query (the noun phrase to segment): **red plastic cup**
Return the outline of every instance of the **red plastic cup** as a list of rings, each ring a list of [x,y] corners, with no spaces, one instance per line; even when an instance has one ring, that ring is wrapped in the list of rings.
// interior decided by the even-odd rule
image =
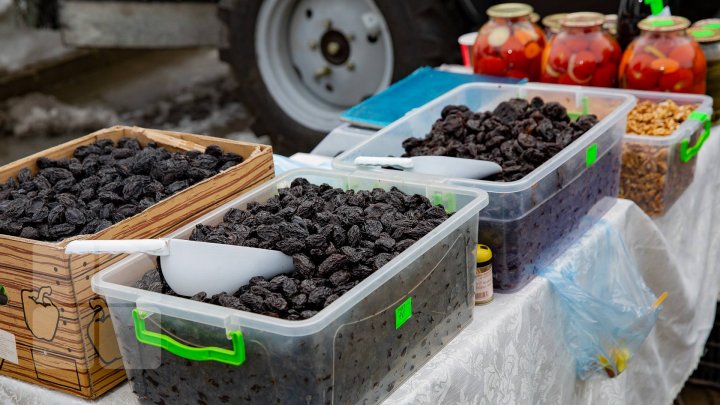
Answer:
[[[473,32],[461,35],[458,39],[458,43],[460,47],[461,52],[464,66],[471,67],[472,69],[472,50],[478,34],[477,32]]]

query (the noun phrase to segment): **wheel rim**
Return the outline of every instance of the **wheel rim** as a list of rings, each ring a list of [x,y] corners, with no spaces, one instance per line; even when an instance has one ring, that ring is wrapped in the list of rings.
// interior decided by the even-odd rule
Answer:
[[[306,127],[318,131],[329,131],[338,125],[340,113],[390,84],[393,68],[393,48],[389,30],[381,13],[372,0],[351,0],[347,1],[327,0],[264,0],[256,22],[255,43],[257,61],[262,79],[276,103],[293,120]]]

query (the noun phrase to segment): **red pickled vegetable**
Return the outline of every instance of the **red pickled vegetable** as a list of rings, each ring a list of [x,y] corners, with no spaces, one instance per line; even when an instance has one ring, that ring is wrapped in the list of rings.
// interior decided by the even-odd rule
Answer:
[[[562,73],[558,79],[558,83],[560,84],[569,85],[578,85],[579,83],[572,78],[569,73]]]
[[[615,87],[617,83],[617,65],[611,63],[607,63],[598,67],[594,73],[591,80],[590,85],[598,87]]]
[[[558,71],[567,71],[570,55],[570,51],[562,45],[555,45],[553,42],[549,52],[549,60],[548,58],[549,66]]]
[[[572,53],[576,53],[585,50],[589,48],[589,44],[585,39],[579,38],[568,38],[565,42],[565,47]]]
[[[499,57],[493,56],[486,56],[484,57],[475,59],[475,71],[478,73],[497,76],[501,76],[504,75],[507,66],[504,60]]]
[[[649,90],[656,86],[660,77],[661,73],[660,71],[650,68],[650,64],[653,60],[652,56],[645,54],[640,54],[633,58],[632,56],[627,66],[625,77],[625,87],[640,90]]]
[[[591,78],[596,69],[595,55],[588,51],[582,51],[574,55],[571,56],[568,72],[578,81],[586,81]]]
[[[692,68],[694,61],[696,52],[690,44],[686,44],[675,48],[669,53],[668,57],[673,60],[677,62],[681,67],[688,68]]]
[[[669,74],[675,72],[680,68],[680,64],[673,59],[665,58],[654,59],[650,64],[650,67],[655,70],[659,71],[665,74]]]
[[[663,74],[659,81],[659,86],[663,91],[680,92],[680,93],[689,91],[693,85],[694,76],[690,69],[681,68],[669,73]]]
[[[542,48],[536,43],[534,42],[527,45],[524,52],[527,59],[531,60],[535,58],[542,53]]]

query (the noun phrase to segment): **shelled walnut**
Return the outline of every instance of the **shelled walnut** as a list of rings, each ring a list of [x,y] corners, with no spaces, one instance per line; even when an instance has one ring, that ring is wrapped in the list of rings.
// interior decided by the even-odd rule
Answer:
[[[692,181],[694,174],[694,162],[682,162],[679,158],[679,143],[656,144],[626,139],[623,146],[622,167],[620,186],[620,197],[632,200],[650,216],[660,216],[672,205]],[[670,99],[660,102],[640,101],[628,115],[626,133],[651,137],[671,136],[698,106],[693,104],[679,105]],[[698,134],[692,136],[694,142]]]

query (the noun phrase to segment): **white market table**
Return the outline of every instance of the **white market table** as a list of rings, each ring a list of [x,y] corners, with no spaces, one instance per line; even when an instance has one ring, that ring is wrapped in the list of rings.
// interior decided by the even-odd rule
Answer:
[[[475,308],[472,323],[387,399],[384,404],[453,404],[540,403],[557,404],[600,403],[625,404],[645,403],[670,404],[697,365],[713,323],[720,279],[720,231],[720,196],[716,197],[720,184],[720,128],[716,128],[698,157],[695,181],[664,217],[653,222],[632,202],[619,199],[601,220],[616,229],[624,239],[631,257],[636,261],[647,284],[655,293],[670,292],[656,326],[625,372],[616,378],[583,382],[576,379],[574,360],[565,349],[559,312],[555,310],[555,297],[550,285],[544,278],[537,278],[518,293],[506,295],[498,294],[492,304]],[[87,404],[92,402],[0,376],[0,404]],[[124,384],[93,403],[102,404],[133,404],[139,402],[128,384]],[[592,229],[571,248],[594,251],[603,245],[603,232],[596,232],[597,227]]]

